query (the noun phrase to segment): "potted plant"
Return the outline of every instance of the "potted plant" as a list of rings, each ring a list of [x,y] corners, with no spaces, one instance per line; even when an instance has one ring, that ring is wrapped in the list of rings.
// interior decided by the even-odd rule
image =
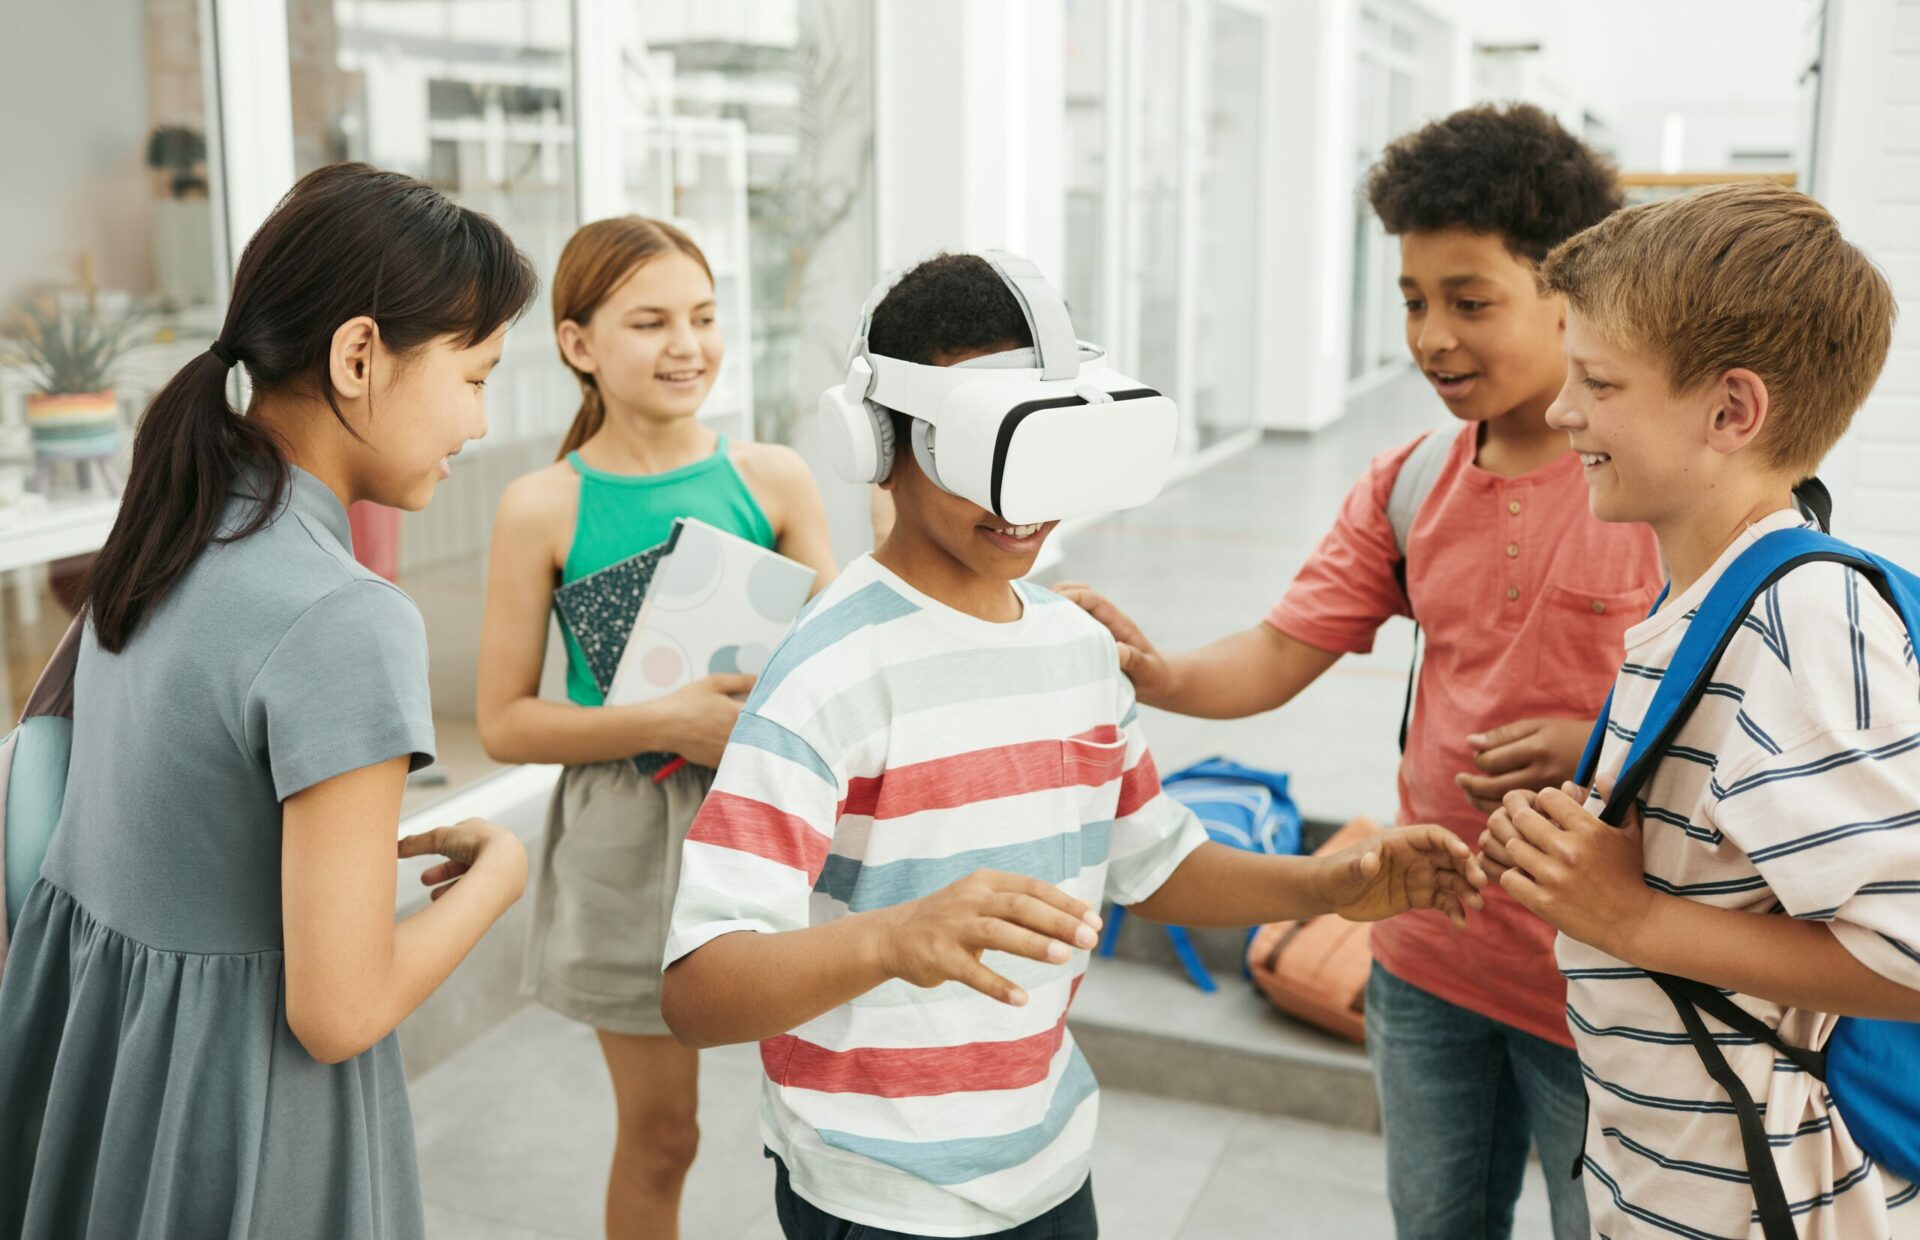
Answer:
[[[117,489],[111,461],[121,445],[118,400],[113,388],[113,372],[118,362],[142,341],[139,329],[147,317],[142,309],[108,310],[90,290],[82,294],[38,298],[24,303],[6,333],[18,356],[16,360],[35,373],[36,391],[27,395],[25,412],[36,463],[37,489],[44,493],[52,463],[64,460],[99,467],[110,488]]]
[[[201,131],[184,125],[164,125],[155,128],[149,136],[146,157],[148,167],[168,174],[170,194],[176,199],[207,194],[207,180],[200,168],[208,153],[205,138]]]

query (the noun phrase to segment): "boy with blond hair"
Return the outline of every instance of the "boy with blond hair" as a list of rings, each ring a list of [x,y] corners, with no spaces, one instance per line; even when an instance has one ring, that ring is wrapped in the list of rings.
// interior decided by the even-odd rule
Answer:
[[[1815,200],[1778,186],[1719,187],[1626,210],[1567,241],[1543,265],[1543,286],[1567,298],[1568,382],[1548,415],[1581,455],[1593,512],[1603,522],[1643,522],[1655,531],[1672,581],[1657,611],[1630,630],[1590,788],[1508,793],[1482,845],[1507,892],[1554,925],[1590,1106],[1584,1165],[1592,1223],[1600,1235],[1920,1237],[1920,1190],[1863,1153],[1815,1058],[1843,1016],[1915,1021],[1920,1014],[1920,726],[1920,677],[1904,620],[1859,567],[1825,560],[1793,567],[1760,592],[1711,667],[1704,694],[1669,737],[1652,702],[1668,671],[1683,684],[1681,641],[1727,597],[1709,592],[1760,539],[1804,525],[1794,494],[1842,435],[1879,374],[1889,348],[1895,304],[1885,279]],[[1648,772],[1617,829],[1597,817],[1619,780],[1629,789]],[[1663,742],[1625,777],[1621,767],[1643,725]],[[1729,1019],[1668,997],[1678,987],[1706,995]],[[1765,1124],[1743,1141],[1741,1110]]]

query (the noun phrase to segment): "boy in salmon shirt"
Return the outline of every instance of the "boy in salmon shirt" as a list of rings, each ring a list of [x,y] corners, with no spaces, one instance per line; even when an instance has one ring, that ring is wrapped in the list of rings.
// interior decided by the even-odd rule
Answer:
[[[1622,655],[1624,629],[1645,614],[1662,580],[1656,545],[1645,526],[1603,525],[1590,515],[1580,462],[1544,416],[1565,379],[1563,300],[1538,291],[1537,267],[1551,248],[1620,206],[1614,169],[1537,107],[1468,108],[1393,143],[1369,176],[1368,196],[1389,232],[1399,236],[1409,352],[1456,420],[1431,490],[1411,524],[1403,558],[1386,511],[1395,480],[1419,440],[1382,452],[1350,492],[1333,527],[1263,623],[1190,652],[1164,655],[1113,605],[1077,584],[1060,587],[1113,631],[1140,703],[1214,719],[1249,716],[1284,705],[1347,653],[1366,653],[1387,619],[1410,614],[1424,627],[1426,651],[1398,780],[1399,823],[1439,823],[1474,843],[1503,793],[1569,779]],[[1401,1240],[1477,1240],[1510,1235],[1530,1144],[1547,1170],[1555,1240],[1589,1235],[1581,1187],[1567,1176],[1581,1149],[1584,1095],[1549,927],[1502,892],[1490,892],[1485,912],[1457,933],[1435,914],[1417,913],[1375,926],[1366,1019],[1387,1144],[1389,1194]]]

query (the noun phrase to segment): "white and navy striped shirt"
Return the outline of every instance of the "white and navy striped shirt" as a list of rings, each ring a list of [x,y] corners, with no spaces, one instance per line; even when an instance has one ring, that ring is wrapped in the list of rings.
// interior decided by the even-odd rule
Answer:
[[[1904,625],[1864,576],[1837,563],[1800,566],[1763,594],[1724,653],[1705,696],[1643,788],[1646,882],[1655,889],[1731,909],[1824,921],[1855,958],[1902,985],[1920,989],[1920,676]],[[1562,935],[1556,953],[1568,983],[1568,1019],[1581,1057],[1591,1103],[1585,1169],[1593,1226],[1599,1236],[1760,1237],[1733,1105],[1708,1076],[1669,1001],[1642,971]],[[1920,1189],[1873,1164],[1854,1143],[1824,1086],[1763,1046],[1705,1018],[1730,1063],[1760,1103],[1801,1240],[1920,1237]],[[1801,524],[1796,514],[1781,512],[1749,528],[1693,588],[1629,632],[1590,809],[1597,813],[1693,614],[1722,572],[1762,534]],[[1837,1018],[1736,994],[1735,1000],[1798,1046],[1822,1047]]]

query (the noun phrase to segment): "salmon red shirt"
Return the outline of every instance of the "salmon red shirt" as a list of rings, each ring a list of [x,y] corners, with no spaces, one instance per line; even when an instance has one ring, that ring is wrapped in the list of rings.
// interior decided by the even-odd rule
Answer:
[[[1413,716],[1398,776],[1398,822],[1438,823],[1476,844],[1487,821],[1454,782],[1456,774],[1477,771],[1468,735],[1529,718],[1594,719],[1622,662],[1624,632],[1646,615],[1664,578],[1655,537],[1645,525],[1605,524],[1592,517],[1579,459],[1571,451],[1532,473],[1508,479],[1476,465],[1477,425],[1452,430],[1454,443],[1409,533],[1404,593],[1395,574],[1397,554],[1385,509],[1394,480],[1417,440],[1380,454],[1346,497],[1338,518],[1266,620],[1283,633],[1322,650],[1365,654],[1384,621],[1411,614],[1421,623],[1423,646]],[[1494,885],[1464,931],[1454,930],[1438,912],[1417,912],[1379,922],[1370,936],[1375,959],[1394,976],[1449,1002],[1563,1046],[1573,1046],[1565,1015],[1565,985],[1553,958],[1554,931]]]

